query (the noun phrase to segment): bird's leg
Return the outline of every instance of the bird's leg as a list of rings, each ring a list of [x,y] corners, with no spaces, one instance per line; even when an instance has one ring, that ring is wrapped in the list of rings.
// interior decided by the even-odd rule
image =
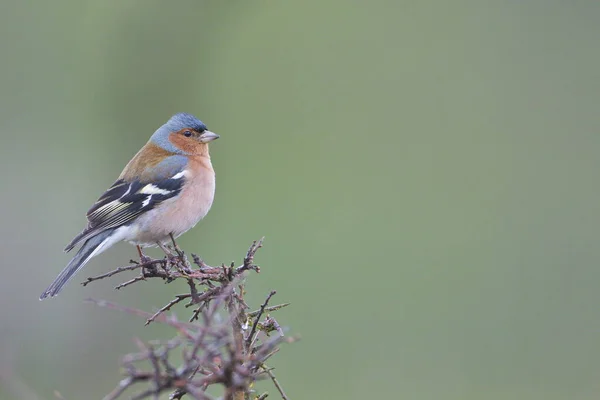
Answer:
[[[141,271],[142,276],[146,276],[146,268],[155,268],[153,267],[155,266],[151,265],[146,266],[146,264],[150,262],[152,259],[144,254],[143,253],[141,247],[142,246],[136,245],[137,250],[140,258],[140,262],[142,266]]]
[[[136,245],[137,250],[140,258],[141,263],[144,264],[150,261],[152,259],[144,254],[143,253],[141,247],[138,245]]]
[[[191,267],[189,263],[189,262],[185,256],[185,254],[178,246],[172,233],[169,233],[170,237],[173,244],[173,247],[176,252],[179,259],[181,263],[179,264],[185,274],[190,274],[192,271]]]
[[[183,253],[178,246],[172,233],[169,234],[175,250],[179,256],[183,256]]]
[[[177,255],[171,250],[170,246],[164,244],[158,241],[157,244],[165,253],[168,261],[168,265],[174,266],[178,270],[182,271],[181,263],[183,262],[185,265],[186,261],[184,257],[183,258],[183,253],[176,247]]]
[[[173,256],[173,254],[169,248],[159,241],[157,244],[165,254],[169,257]]]

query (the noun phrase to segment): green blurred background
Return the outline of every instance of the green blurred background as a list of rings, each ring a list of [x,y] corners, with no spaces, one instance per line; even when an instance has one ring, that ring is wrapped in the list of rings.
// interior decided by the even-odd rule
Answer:
[[[81,300],[91,296],[153,311],[182,288],[153,281],[118,293],[112,290],[118,279],[86,287],[72,283],[59,298],[39,303],[38,296],[70,259],[61,249],[83,227],[86,208],[112,183],[131,156],[172,113],[193,112],[223,137],[211,147],[217,178],[216,203],[206,220],[180,240],[182,247],[201,254],[210,264],[240,260],[251,241],[265,234],[265,247],[256,258],[264,272],[249,279],[250,302],[258,306],[270,289],[278,289],[276,300],[293,302],[278,319],[304,340],[286,347],[272,362],[291,399],[597,399],[600,393],[600,246],[600,189],[597,177],[600,166],[600,3],[593,1],[468,2],[464,1],[309,1],[293,2],[116,0],[78,2],[3,1],[0,10],[0,150],[2,278],[0,282],[0,399],[51,399],[57,389],[66,400],[102,398],[118,381],[120,356],[136,349],[132,339],[169,337],[171,331],[159,325],[143,327],[143,320],[95,307]],[[94,260],[76,280],[111,269],[136,255],[133,247],[122,244]]]

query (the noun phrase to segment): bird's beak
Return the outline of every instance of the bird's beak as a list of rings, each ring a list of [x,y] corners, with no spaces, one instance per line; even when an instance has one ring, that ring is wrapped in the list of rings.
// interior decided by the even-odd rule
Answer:
[[[217,134],[213,132],[206,130],[199,136],[199,138],[200,142],[205,143],[207,143],[214,140],[219,138],[220,136]]]

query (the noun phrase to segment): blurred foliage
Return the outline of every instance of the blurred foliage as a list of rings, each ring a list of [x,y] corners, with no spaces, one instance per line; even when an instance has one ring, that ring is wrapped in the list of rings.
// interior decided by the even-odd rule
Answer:
[[[414,399],[596,399],[600,390],[599,290],[600,231],[597,172],[600,168],[600,53],[597,46],[600,3],[589,1],[470,2],[466,1],[280,2],[128,0],[31,2],[7,0],[0,11],[0,177],[3,188],[0,233],[3,262],[0,303],[0,399],[50,399],[56,389],[68,400],[101,398],[119,378],[118,358],[134,348],[132,337],[146,339],[171,334],[159,326],[143,328],[144,321],[97,309],[80,301],[90,296],[152,311],[166,302],[178,287],[151,282],[129,291],[113,292],[109,281],[86,289],[72,283],[59,298],[39,303],[37,297],[69,259],[60,250],[83,227],[85,211],[157,127],[176,111],[193,112],[223,137],[211,147],[218,182],[216,203],[206,220],[180,240],[182,247],[213,263],[232,261],[251,240],[266,235],[265,248],[256,261],[264,268],[255,293],[277,288],[280,298],[292,303],[281,322],[304,338],[272,361],[291,399],[409,398]],[[78,280],[127,262],[136,252],[125,243],[95,259]]]

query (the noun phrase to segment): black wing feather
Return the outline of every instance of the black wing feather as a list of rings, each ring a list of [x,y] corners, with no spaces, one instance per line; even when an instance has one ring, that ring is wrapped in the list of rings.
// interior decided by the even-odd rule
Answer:
[[[73,239],[64,250],[69,251],[80,242],[108,229],[115,228],[126,225],[134,220],[140,215],[151,210],[164,201],[177,195],[181,192],[185,180],[183,174],[178,174],[177,179],[169,178],[150,183],[143,183],[139,181],[127,182],[123,180],[117,180],[98,200],[87,212],[88,225],[82,232]]]

